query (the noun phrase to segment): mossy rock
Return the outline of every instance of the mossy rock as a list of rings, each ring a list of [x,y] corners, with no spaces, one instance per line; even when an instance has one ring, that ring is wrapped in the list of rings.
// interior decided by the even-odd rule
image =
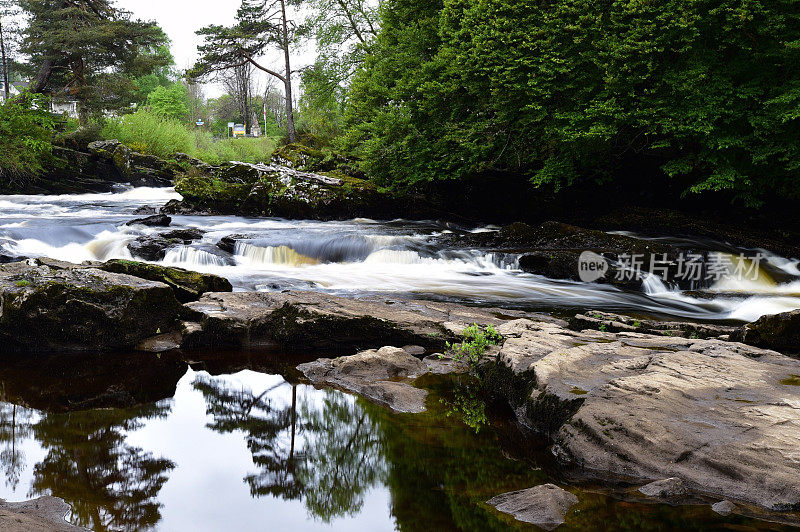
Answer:
[[[44,266],[31,266],[25,262],[0,266],[0,295],[3,311],[0,317],[0,338],[4,343],[6,351],[38,352],[85,351],[133,348],[145,339],[174,329],[183,308],[175,297],[173,290],[165,284],[126,275],[111,273],[93,268],[57,269]]]
[[[177,299],[182,303],[197,301],[204,293],[221,292],[232,292],[233,288],[230,282],[226,279],[215,275],[196,272],[174,267],[168,267],[127,260],[112,260],[98,267],[104,271],[129,275],[147,280],[161,282],[172,288]]]

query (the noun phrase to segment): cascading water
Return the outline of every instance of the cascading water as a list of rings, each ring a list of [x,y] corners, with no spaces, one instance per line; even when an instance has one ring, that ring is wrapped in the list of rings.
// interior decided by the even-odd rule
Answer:
[[[143,206],[157,207],[178,196],[172,189],[122,188],[113,193],[57,196],[0,196],[0,259],[44,256],[74,262],[135,258],[127,246],[136,239],[153,238],[180,227],[203,230],[202,241],[169,243],[160,263],[227,276],[238,290],[313,289],[348,295],[384,293],[399,296],[440,298],[470,303],[542,310],[565,308],[639,312],[703,320],[752,320],[762,315],[800,308],[800,272],[797,260],[780,257],[761,250],[769,270],[779,275],[775,280],[766,272],[752,280],[728,275],[696,291],[686,292],[667,286],[659,277],[647,276],[641,292],[628,292],[606,285],[554,280],[520,271],[517,254],[488,253],[470,249],[439,249],[436,238],[459,229],[433,222],[379,221],[360,219],[344,222],[293,221],[277,219],[248,219],[229,216],[176,216],[170,229],[126,225]],[[221,239],[235,235],[230,254],[216,245]],[[472,229],[472,233],[494,231],[496,227]],[[732,254],[731,248],[720,245],[720,249]]]

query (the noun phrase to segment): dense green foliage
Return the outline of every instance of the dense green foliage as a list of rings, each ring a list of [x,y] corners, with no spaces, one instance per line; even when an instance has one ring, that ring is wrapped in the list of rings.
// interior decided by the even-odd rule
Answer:
[[[345,145],[365,157],[368,172],[387,184],[404,185],[423,180],[455,179],[497,169],[527,175],[537,184],[569,185],[590,180],[600,182],[643,167],[662,170],[664,179],[677,178],[694,192],[729,190],[752,202],[771,193],[793,197],[800,193],[800,69],[800,11],[793,0],[743,1],[558,0],[546,3],[523,0],[386,0],[382,7],[382,30],[350,94]]]
[[[55,122],[51,114],[41,109],[47,109],[49,105],[46,98],[28,93],[22,95],[11,99],[0,107],[0,188],[6,188],[11,182],[26,178],[42,170],[42,164],[52,151],[51,139]]]
[[[177,82],[167,86],[158,85],[150,92],[147,98],[147,103],[152,113],[158,116],[169,119],[178,120],[185,120],[189,113],[189,94],[187,88],[181,83]]]
[[[502,341],[502,337],[492,324],[483,329],[478,324],[473,324],[465,329],[462,334],[464,340],[458,344],[447,344],[448,349],[456,360],[464,360],[473,368],[477,367],[490,345],[499,345]]]
[[[146,110],[141,111],[108,121],[101,134],[103,138],[119,140],[135,151],[168,159],[178,152],[185,153],[211,164],[218,164],[232,160],[252,163],[267,162],[276,145],[275,139],[269,137],[219,140],[214,139],[210,133],[192,129],[180,121],[155,114]]]

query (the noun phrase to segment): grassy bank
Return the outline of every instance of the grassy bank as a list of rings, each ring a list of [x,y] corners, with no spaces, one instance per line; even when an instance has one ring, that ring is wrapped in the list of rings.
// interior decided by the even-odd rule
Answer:
[[[185,153],[211,164],[218,164],[229,161],[238,161],[255,163],[268,161],[277,144],[277,139],[269,137],[236,139],[216,139],[208,132],[188,128],[183,122],[157,116],[144,110],[108,121],[101,131],[101,136],[106,139],[118,139],[135,151],[167,159],[177,152]]]

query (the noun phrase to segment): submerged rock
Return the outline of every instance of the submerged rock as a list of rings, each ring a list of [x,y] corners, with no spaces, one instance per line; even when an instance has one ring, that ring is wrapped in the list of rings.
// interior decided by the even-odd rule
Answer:
[[[756,321],[743,326],[732,335],[733,340],[759,347],[776,350],[782,352],[795,354],[800,353],[800,310],[773,315],[763,316]]]
[[[357,393],[376,403],[386,406],[398,412],[411,413],[419,413],[425,411],[426,391],[415,387],[406,382],[396,382],[400,379],[412,379],[428,372],[426,364],[408,353],[404,349],[392,347],[384,347],[380,349],[367,351],[351,356],[334,359],[320,359],[297,367],[313,384],[333,386]]]
[[[736,511],[736,505],[731,502],[727,500],[723,500],[712,505],[712,510],[718,514],[723,516],[727,516]]]
[[[669,478],[664,480],[655,481],[638,489],[641,493],[649,497],[664,499],[678,499],[687,495],[687,490],[682,480],[678,478]]]
[[[487,504],[495,507],[498,511],[512,515],[518,520],[532,524],[547,530],[553,530],[565,522],[565,517],[572,507],[579,502],[577,496],[552,484],[545,484],[531,488],[499,495],[489,500]]]
[[[782,511],[800,508],[800,479],[796,473],[800,436],[800,387],[792,385],[794,375],[800,375],[800,362],[768,350],[720,340],[665,337],[623,332],[571,331],[553,323],[518,320],[497,327],[507,340],[500,350],[498,367],[485,369],[489,375],[495,375],[496,391],[508,398],[522,423],[553,436],[554,454],[587,472],[602,475],[612,474],[634,480],[679,477],[690,491],[748,501],[772,510]]]
[[[131,348],[150,336],[175,328],[175,318],[181,313],[181,307],[170,287],[165,284],[122,274],[111,273],[95,268],[57,269],[42,265],[16,263],[0,266],[0,336],[3,340],[5,350],[18,351],[82,351]]]
[[[71,507],[62,499],[50,496],[45,496],[32,500],[14,503],[0,500],[0,530],[20,532],[41,532],[45,531],[56,532],[67,532],[86,530],[65,522],[65,518]]]
[[[203,294],[211,292],[233,292],[233,287],[227,279],[211,274],[200,273],[174,267],[169,267],[125,260],[111,260],[100,266],[102,270],[114,273],[126,274],[143,279],[161,282],[173,289],[176,297],[180,302],[185,303],[198,300]]]

